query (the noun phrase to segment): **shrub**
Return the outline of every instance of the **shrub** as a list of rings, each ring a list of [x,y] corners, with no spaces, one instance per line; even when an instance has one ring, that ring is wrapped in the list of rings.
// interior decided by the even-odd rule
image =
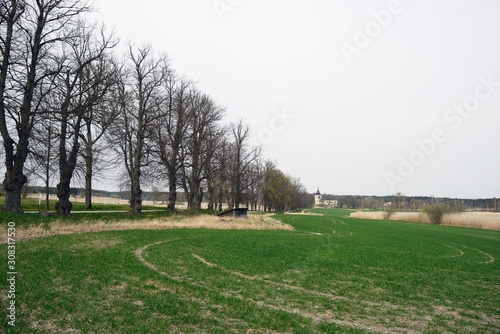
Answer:
[[[443,217],[445,214],[449,214],[455,211],[454,209],[447,204],[435,204],[433,205],[427,205],[423,207],[423,211],[428,217],[432,225],[433,224],[441,224],[442,222]]]
[[[395,213],[397,212],[397,208],[392,204],[388,205],[387,205],[384,210],[384,216],[385,220],[390,220],[391,216]]]

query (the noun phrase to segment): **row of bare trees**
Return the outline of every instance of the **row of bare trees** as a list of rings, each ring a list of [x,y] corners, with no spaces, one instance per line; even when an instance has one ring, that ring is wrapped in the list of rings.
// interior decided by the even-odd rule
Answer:
[[[93,178],[103,172],[107,165],[122,167],[130,190],[130,202],[133,213],[140,214],[142,209],[142,191],[144,179],[167,184],[169,191],[169,209],[174,210],[179,188],[185,193],[190,208],[200,208],[204,196],[208,198],[210,209],[221,209],[223,201],[236,208],[243,204],[267,203],[267,208],[284,209],[293,207],[291,199],[278,198],[269,189],[279,188],[277,183],[270,187],[269,172],[278,170],[273,165],[263,172],[264,163],[259,163],[260,148],[249,145],[250,128],[242,121],[227,125],[223,123],[225,109],[197,88],[194,83],[175,73],[166,55],[155,53],[150,46],[137,47],[130,44],[124,57],[117,59],[116,51],[117,40],[102,27],[83,21],[83,15],[91,9],[85,2],[78,0],[0,0],[0,40],[1,56],[0,81],[0,124],[6,173],[3,185],[6,195],[4,210],[22,213],[21,204],[21,190],[29,175],[43,181],[48,190],[52,178],[58,178],[56,208],[59,215],[69,215],[71,211],[70,188],[76,174],[85,180],[87,210],[91,208],[92,184]],[[287,187],[283,194],[290,195],[293,186],[303,192],[300,182],[283,175]]]
[[[20,202],[22,186],[28,181],[24,173],[26,162],[34,146],[30,146],[34,132],[46,116],[53,115],[54,127],[49,125],[50,130],[59,131],[59,167],[60,181],[58,191],[60,212],[64,214],[70,211],[69,194],[69,182],[75,169],[79,146],[78,133],[82,127],[84,111],[96,103],[100,96],[93,96],[93,89],[99,78],[89,74],[96,63],[104,57],[108,49],[112,47],[112,41],[103,34],[101,40],[97,38],[93,27],[88,26],[81,21],[81,14],[90,9],[83,1],[67,0],[1,0],[0,5],[0,48],[1,54],[0,77],[0,127],[5,155],[5,165],[6,171],[3,187],[6,193],[4,210],[22,212]]]

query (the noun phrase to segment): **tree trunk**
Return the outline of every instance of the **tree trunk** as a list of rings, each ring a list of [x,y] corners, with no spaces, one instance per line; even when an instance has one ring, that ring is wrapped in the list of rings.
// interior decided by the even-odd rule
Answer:
[[[176,173],[175,171],[170,171],[168,176],[169,182],[169,201],[168,208],[171,212],[175,212],[176,210],[175,208],[177,196],[177,191],[176,193],[177,188],[176,184],[177,180]]]
[[[6,193],[6,197],[3,209],[5,211],[17,212],[21,214],[25,212],[21,209],[21,196],[23,185],[27,182],[27,178],[22,172],[27,155],[27,138],[24,138],[18,145],[16,154],[12,154],[13,150],[13,146],[8,146],[4,144],[5,148],[9,148],[6,152],[5,164],[7,172],[5,174],[5,179],[3,183],[3,186]]]
[[[93,163],[93,146],[92,129],[91,122],[86,119],[86,130],[85,149],[85,153],[84,157],[86,166],[85,173],[85,210],[92,210],[92,185]]]
[[[234,188],[234,192],[235,196],[234,201],[234,206],[237,210],[238,209],[242,201],[241,186],[241,177],[239,173],[240,172],[237,172]],[[238,171],[240,168],[238,165],[238,167]]]
[[[49,185],[49,179],[47,176],[46,183],[46,211],[49,211],[50,207],[50,202]],[[48,176],[48,173],[47,174]]]
[[[15,180],[14,182],[9,182],[9,184],[5,184],[8,182],[4,182],[4,188],[6,192],[6,196],[5,201],[3,208],[4,211],[8,211],[20,213],[25,213],[21,208],[21,194],[23,186],[26,182],[26,177],[21,173]]]
[[[217,192],[218,192],[217,196],[218,196],[217,200],[218,204],[218,211],[222,211],[223,205],[223,195],[222,186],[219,186]]]
[[[130,203],[132,210],[132,214],[139,215],[143,214],[142,213],[142,190],[140,189],[139,178],[137,175],[134,175],[132,182]]]
[[[86,182],[85,189],[85,209],[87,210],[91,210],[92,208],[92,175],[93,171],[92,154],[91,150],[87,149],[87,153],[85,157],[86,168],[85,181]]]
[[[68,122],[68,98],[61,109],[64,111],[61,123],[61,129],[59,151],[59,159],[60,181],[57,187],[58,191],[57,195],[59,200],[56,204],[56,210],[59,216],[69,216],[73,206],[70,200],[70,184],[76,165],[78,153],[80,147],[78,134],[74,136],[71,150],[67,160],[66,142],[66,138]],[[82,116],[79,114],[74,128],[74,131],[78,133],[80,131],[80,127]]]
[[[186,193],[187,201],[187,208],[190,209],[194,207],[193,204],[194,206],[194,196],[192,192],[188,193]]]
[[[9,134],[6,118],[6,108],[5,93],[8,70],[12,60],[10,55],[12,46],[12,41],[14,29],[17,19],[17,6],[14,2],[9,13],[3,13],[2,22],[2,55],[0,71],[0,131],[2,135],[5,152],[5,161],[6,171],[3,186],[6,193],[6,197],[3,208],[4,211],[10,211],[19,213],[23,213],[21,206],[21,196],[22,188],[27,179],[22,172],[27,154],[28,134],[18,130],[20,137],[18,142],[17,153],[14,155],[14,141]],[[30,72],[27,78],[27,82],[25,90],[24,99],[20,112],[21,124],[18,125],[18,129],[26,130],[29,118],[27,116],[31,106],[32,91],[31,87],[35,77],[33,72]],[[34,68],[33,63],[30,63],[30,70]],[[6,7],[2,3],[2,10]],[[39,56],[35,52],[32,56]],[[3,29],[6,22],[5,32]],[[36,52],[38,49],[32,49]],[[25,139],[21,138],[26,135]],[[22,143],[26,143],[25,147]]]
[[[47,152],[47,156],[45,158],[45,178],[46,184],[45,182],[46,190],[46,211],[49,211],[50,207],[50,196],[49,192],[50,180],[50,176],[51,172],[50,167],[51,152],[52,146],[52,125],[49,125],[48,132]]]
[[[86,179],[85,196],[85,209],[88,210],[92,210],[92,174],[89,174],[88,171],[87,171],[85,179]]]
[[[72,203],[70,201],[70,187],[71,173],[67,171],[61,175],[60,182],[57,186],[58,191],[57,194],[59,201],[57,202],[55,207],[58,215],[63,216],[70,216],[71,211],[73,207]]]
[[[213,184],[214,183],[210,180],[207,182],[208,186],[208,210],[212,210],[213,212],[215,205],[215,190]]]
[[[201,187],[199,187],[198,193],[196,197],[196,209],[201,209],[201,205],[203,201],[203,194],[204,196],[203,188]]]

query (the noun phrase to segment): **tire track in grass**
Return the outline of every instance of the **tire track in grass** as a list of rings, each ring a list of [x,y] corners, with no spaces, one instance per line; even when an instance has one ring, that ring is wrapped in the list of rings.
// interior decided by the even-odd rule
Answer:
[[[496,259],[492,255],[485,252],[481,250],[467,246],[453,243],[450,243],[455,246],[453,246],[443,243],[441,243],[438,239],[430,238],[425,238],[431,240],[436,241],[445,246],[451,248],[458,250],[461,254],[453,256],[450,257],[455,258],[460,257],[465,255],[463,251],[457,248],[457,246],[460,247],[472,250],[480,253],[488,257],[489,259],[488,261],[482,262],[478,262],[478,264],[489,264],[495,262]]]
[[[212,263],[208,261],[202,257],[196,254],[192,254],[193,257],[199,261],[210,267],[216,268],[222,271],[230,274],[236,276],[246,279],[254,281],[260,281],[276,286],[281,287],[292,290],[303,292],[310,294],[328,298],[334,300],[353,301],[353,299],[328,293],[311,290],[301,287],[273,281],[265,279],[259,276],[252,276],[244,274],[240,272],[231,270],[219,265]],[[407,310],[407,308],[397,305],[390,304],[385,302],[384,303],[380,303],[365,301],[359,301],[363,304],[371,306],[380,307],[384,307],[395,310],[400,309]]]
[[[311,319],[317,323],[326,320],[339,325],[347,326],[370,331],[381,331],[379,327],[368,326],[344,320],[339,320],[333,318],[329,319],[326,317],[305,312],[299,309],[290,309],[273,305],[267,304],[261,301],[256,301],[250,298],[245,298],[241,296],[231,296],[241,300],[249,301],[260,307],[264,307],[268,309],[287,312],[287,313],[294,314]],[[201,257],[193,253],[193,257],[210,267],[215,267],[232,274],[250,280],[260,280],[294,290],[312,293],[330,298],[334,297],[338,299],[347,300],[347,298],[330,294],[314,291],[310,291],[301,287],[297,287],[282,283],[278,283],[265,280],[260,277],[246,275],[242,273],[234,272],[207,261]],[[144,258],[143,253],[145,250],[152,246],[179,240],[181,239],[170,239],[146,245],[134,251],[134,253],[139,260],[148,267],[158,273],[170,279],[180,282],[183,280],[171,276],[158,268]],[[189,283],[187,284],[194,285],[193,283]]]
[[[346,231],[349,232],[349,235],[340,235],[336,234],[336,231],[334,230],[332,230],[332,233],[335,234],[336,237],[345,237],[352,236],[355,234],[351,231]]]
[[[139,260],[144,264],[155,271],[168,278],[176,281],[181,282],[181,280],[177,278],[175,278],[171,276],[165,272],[159,269],[151,263],[146,260],[143,256],[143,252],[148,248],[152,246],[157,245],[164,243],[182,240],[179,238],[175,239],[172,239],[161,241],[154,243],[146,245],[134,251],[134,253]]]
[[[489,264],[494,262],[495,261],[495,257],[485,252],[478,249],[477,249],[470,247],[462,245],[458,245],[465,248],[470,249],[483,254],[490,258],[490,260],[485,262],[477,262],[480,264]]]
[[[443,243],[442,245],[443,245],[447,247],[452,248],[460,252],[460,254],[452,256],[450,257],[453,258],[464,256],[464,252],[456,247],[448,245]]]
[[[322,313],[316,313],[296,307],[293,308],[273,305],[265,301],[257,301],[251,298],[246,298],[240,295],[234,295],[221,292],[221,296],[236,298],[240,300],[250,302],[258,306],[272,310],[281,311],[310,319],[316,323],[326,322],[349,327],[365,330],[370,332],[393,333],[419,333],[423,329],[432,324],[432,321],[426,320],[422,320],[421,324],[417,326],[418,330],[407,327],[402,328],[397,326],[386,324],[371,317],[368,323],[364,323],[363,319],[348,319],[339,319],[335,314],[328,310]],[[385,302],[381,303],[353,299],[324,292],[309,290],[305,288],[284,283],[268,280],[259,276],[252,276],[241,273],[210,262],[196,254],[192,253],[193,258],[210,267],[216,268],[231,275],[252,281],[257,281],[265,283],[265,284],[329,299],[362,304],[378,309],[382,313],[398,311],[402,311],[406,314],[405,319],[409,317],[414,320],[417,309],[410,308]],[[134,251],[135,256],[148,267],[161,275],[178,282],[187,283],[188,285],[197,286],[197,282],[190,282],[178,277],[174,277],[158,268],[154,265],[145,259],[143,254],[149,247],[160,244],[182,240],[182,238],[161,241],[146,245]],[[490,257],[490,260],[484,263],[492,263],[496,258],[480,250],[465,246],[457,245],[474,250]],[[454,248],[461,253],[452,257],[458,257],[464,255],[463,252],[456,247],[440,243],[444,246]],[[482,321],[475,320],[476,322],[481,323]],[[468,321],[474,321],[471,319],[467,318]]]
[[[488,257],[489,259],[488,261],[482,262],[478,262],[478,264],[488,264],[492,263],[496,260],[494,256],[483,251],[479,249],[471,247],[450,242],[450,244],[454,245],[455,246],[451,246],[441,242],[442,241],[437,239],[431,238],[424,238],[430,240],[437,242],[444,246],[456,249],[461,253],[458,255],[450,256],[453,258],[460,257],[466,254],[456,246],[466,248],[477,252],[482,254]]]
[[[339,235],[335,233],[337,233],[336,230],[332,230],[332,233],[337,235],[334,236],[341,237],[347,237],[347,235]],[[338,224],[337,220],[330,218],[333,222],[334,224],[338,225],[339,223]],[[349,232],[349,236],[353,236],[355,234],[351,231],[346,231]],[[339,219],[340,224],[347,225],[344,221],[340,220]]]
[[[336,318],[333,313],[329,312],[322,314],[315,314],[296,308],[289,308],[272,305],[261,301],[256,301],[251,298],[246,298],[242,296],[231,296],[244,301],[248,301],[253,303],[260,307],[264,307],[272,310],[281,311],[311,319],[316,323],[320,323],[325,321],[339,325],[375,332],[392,333],[399,333],[403,332],[410,333],[415,333],[411,330],[398,328],[394,331],[396,328],[389,329],[380,325],[365,325],[361,323],[345,320],[341,320]],[[251,276],[224,268],[220,266],[209,262],[200,256],[192,254],[194,258],[208,266],[216,268],[236,276],[250,280],[258,281],[262,281],[271,285],[279,286],[288,289],[307,293],[336,300],[352,301],[349,298],[307,289],[282,283],[266,280],[258,276]],[[191,282],[187,282],[179,278],[174,277],[163,271],[145,259],[143,254],[149,247],[169,242],[181,240],[181,238],[160,241],[146,245],[134,251],[135,256],[144,264],[152,270],[169,279],[195,286],[196,284]],[[362,303],[373,306],[385,306],[381,304],[362,301]],[[227,297],[226,293],[222,295]],[[395,308],[399,307],[394,305]]]
[[[316,323],[320,323],[321,321],[325,321],[339,325],[347,326],[372,332],[391,333],[420,333],[412,329],[395,327],[388,328],[381,325],[369,325],[347,320],[340,320],[330,311],[324,313],[316,314],[297,308],[289,308],[268,304],[263,301],[256,301],[251,298],[245,298],[241,296],[231,296],[242,300],[246,300],[256,304],[256,305],[270,309],[282,311],[311,319]],[[306,289],[302,287],[267,280],[259,276],[252,276],[228,269],[219,265],[210,262],[198,255],[193,253],[192,256],[199,261],[210,267],[218,269],[229,274],[253,281],[259,281],[274,286],[318,296],[328,298],[332,300],[338,300],[354,302],[352,299],[327,293]],[[407,311],[409,310],[400,306],[387,303],[378,303],[366,301],[358,301],[369,306],[384,308],[395,310],[400,309]]]
[[[236,271],[230,270],[226,268],[216,264],[211,263],[206,260],[202,257],[196,254],[192,254],[193,257],[203,263],[210,267],[217,268],[227,273],[244,278],[250,280],[256,280],[264,282],[268,284],[281,287],[292,290],[304,292],[311,294],[318,295],[316,296],[326,297],[335,300],[343,300],[348,301],[351,299],[344,297],[335,295],[328,293],[318,292],[320,291],[309,290],[301,287],[290,285],[285,283],[281,283],[267,280],[259,276],[250,276]]]

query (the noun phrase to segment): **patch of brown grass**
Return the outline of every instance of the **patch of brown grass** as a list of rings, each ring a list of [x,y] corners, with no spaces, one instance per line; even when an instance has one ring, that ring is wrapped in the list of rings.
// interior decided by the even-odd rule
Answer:
[[[356,218],[367,219],[380,220],[384,220],[384,212],[382,211],[358,211],[353,213],[352,214],[351,212],[350,217]]]
[[[465,212],[463,213],[456,213],[444,215],[442,223],[444,225],[465,227],[486,229],[495,230],[500,230],[500,213],[474,212]],[[396,212],[391,216],[390,220],[415,222],[424,223],[430,223],[427,215],[417,212]],[[384,212],[380,211],[375,212],[359,212],[351,213],[350,217],[368,219],[384,220]]]
[[[323,216],[323,214],[310,212],[306,212],[302,211],[304,212],[285,212],[286,215],[295,215],[312,216]]]
[[[428,225],[430,221],[427,215],[421,212],[396,212],[391,216],[391,220],[403,221],[414,222],[427,223]]]
[[[16,230],[16,241],[24,240],[55,235],[96,232],[123,230],[149,229],[156,230],[181,228],[194,229],[244,230],[291,230],[295,229],[291,225],[279,223],[271,222],[268,217],[254,216],[250,216],[246,219],[228,218],[222,218],[206,215],[201,215],[180,219],[175,217],[163,219],[156,219],[136,221],[87,221],[80,223],[68,223],[61,219],[50,223],[47,226],[42,224],[25,228],[19,227]],[[2,235],[0,238],[0,245],[7,242],[6,236]]]
[[[448,225],[457,226],[486,229],[495,230],[500,230],[500,214],[475,212],[454,214],[445,215],[443,218],[443,224]]]

